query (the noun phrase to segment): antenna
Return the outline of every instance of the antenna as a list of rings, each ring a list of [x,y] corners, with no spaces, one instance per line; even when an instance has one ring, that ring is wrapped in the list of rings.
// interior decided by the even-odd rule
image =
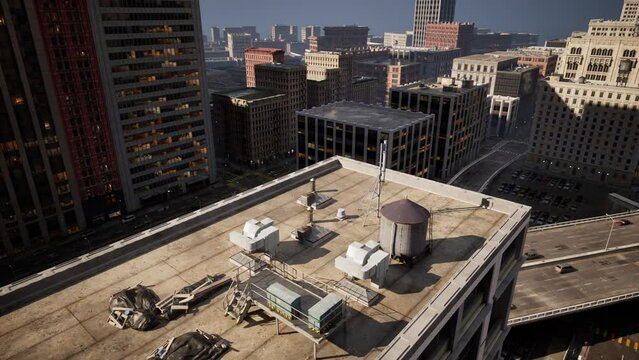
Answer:
[[[373,187],[369,192],[368,199],[368,204],[363,223],[364,228],[366,225],[366,221],[371,211],[371,207],[373,198],[376,198],[376,212],[377,218],[380,218],[381,199],[382,187],[385,180],[386,165],[387,159],[387,140],[385,140],[380,144],[379,163],[379,169],[378,176],[375,183]]]

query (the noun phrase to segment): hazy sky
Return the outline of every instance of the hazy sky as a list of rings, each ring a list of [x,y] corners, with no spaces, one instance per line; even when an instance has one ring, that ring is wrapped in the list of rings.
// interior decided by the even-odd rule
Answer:
[[[271,24],[278,23],[296,25],[333,25],[356,24],[369,26],[372,34],[381,34],[386,31],[412,30],[414,0],[200,0],[204,33],[212,26],[221,26],[256,25],[262,37],[269,36]],[[531,32],[540,34],[541,40],[566,36],[575,30],[586,30],[589,18],[615,19],[619,16],[623,0],[457,0],[456,21],[474,21],[477,26],[505,32]]]

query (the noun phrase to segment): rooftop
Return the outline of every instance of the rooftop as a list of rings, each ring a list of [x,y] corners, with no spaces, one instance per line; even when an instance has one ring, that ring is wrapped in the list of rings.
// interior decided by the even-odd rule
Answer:
[[[303,65],[292,64],[278,63],[267,63],[263,64],[259,64],[255,65],[256,69],[264,67],[265,68],[277,69],[287,71],[292,71],[305,70],[307,66]]]
[[[516,307],[510,314],[511,319],[548,311],[635,292],[639,292],[639,284],[636,280],[639,276],[639,240],[637,236],[639,224],[639,212],[629,215],[619,215],[615,217],[631,220],[632,225],[614,225],[611,232],[611,219],[607,217],[584,221],[578,221],[532,229],[528,233],[524,248],[525,252],[534,249],[543,257],[541,259],[529,260],[523,266],[519,274],[513,301]],[[558,264],[569,264],[575,267],[578,271],[559,275],[553,269]],[[604,250],[605,244],[610,234],[609,252]]]
[[[276,48],[258,47],[252,47],[246,49],[246,52],[254,52],[267,53],[272,54],[280,52],[284,52],[282,51],[284,50]]]
[[[242,88],[238,89],[216,92],[212,92],[212,95],[217,95],[240,99],[248,101],[256,100],[281,96],[285,96],[283,94],[268,90],[256,88]]]
[[[451,96],[457,96],[482,86],[486,87],[488,84],[479,85],[475,85],[472,80],[457,80],[453,78],[439,78],[437,83],[432,83],[419,81],[393,88],[402,91],[423,94],[443,95],[444,94]]]
[[[395,131],[410,125],[414,123],[423,121],[432,116],[427,114],[398,110],[380,106],[360,103],[347,101],[340,101],[300,111],[297,113],[305,115],[334,121],[338,121],[356,125],[388,131]]]
[[[207,332],[219,334],[231,342],[233,350],[225,355],[225,359],[251,358],[262,359],[310,358],[313,351],[310,341],[304,336],[289,329],[277,336],[273,319],[259,311],[251,313],[241,325],[223,315],[221,293],[199,306],[197,310],[152,331],[121,330],[106,324],[108,300],[113,293],[139,283],[149,286],[162,298],[210,273],[234,273],[234,267],[227,259],[240,251],[229,240],[230,231],[240,231],[248,219],[272,218],[281,233],[278,257],[297,271],[331,284],[345,277],[334,266],[334,259],[345,252],[351,242],[378,238],[378,219],[373,215],[365,218],[359,209],[376,177],[377,167],[339,157],[335,157],[170,222],[175,223],[186,222],[182,231],[178,225],[160,225],[162,234],[177,239],[160,241],[163,245],[129,258],[106,270],[88,269],[96,273],[83,280],[0,317],[0,345],[2,358],[59,359],[139,359],[148,354],[168,338],[197,328]],[[529,208],[495,198],[490,209],[480,207],[482,195],[428,180],[388,170],[382,196],[382,204],[407,197],[433,212],[433,253],[410,267],[393,262],[386,277],[385,287],[379,290],[381,300],[371,308],[349,301],[349,319],[329,339],[317,347],[321,357],[374,357],[396,337],[406,332],[419,331],[439,315],[427,309],[443,304],[462,287],[471,271],[476,271],[478,260],[492,256],[509,231],[525,221]],[[330,195],[336,202],[314,213],[316,221],[336,233],[335,237],[316,247],[307,247],[287,238],[291,231],[305,222],[307,210],[295,202],[298,196],[309,191],[308,179],[317,178],[317,189]],[[333,220],[338,207],[344,207],[352,218],[342,222]],[[42,280],[35,280],[36,291],[47,292]],[[127,244],[144,241],[141,235]],[[370,287],[369,281],[357,281],[361,285]]]
[[[477,54],[460,57],[455,59],[455,61],[461,60],[464,61],[470,61],[491,62],[497,62],[506,61],[514,59],[518,59],[518,56],[514,55],[507,54],[501,53],[488,53],[486,54]]]

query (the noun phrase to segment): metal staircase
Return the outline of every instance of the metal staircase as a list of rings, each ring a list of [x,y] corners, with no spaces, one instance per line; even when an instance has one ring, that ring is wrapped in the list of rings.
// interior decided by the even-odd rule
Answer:
[[[229,315],[236,320],[236,324],[242,323],[252,305],[252,299],[250,296],[249,284],[240,284],[237,280],[234,280],[226,293],[223,300],[223,307],[225,312],[225,316]]]

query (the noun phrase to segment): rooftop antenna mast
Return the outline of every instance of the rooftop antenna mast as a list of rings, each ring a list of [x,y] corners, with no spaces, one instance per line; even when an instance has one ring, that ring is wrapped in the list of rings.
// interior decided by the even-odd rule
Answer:
[[[376,204],[376,212],[377,218],[380,218],[381,201],[381,197],[383,184],[385,180],[386,165],[387,159],[387,140],[385,140],[380,144],[379,161],[379,170],[377,179],[373,188],[369,193],[368,199],[369,203],[365,215],[363,225],[365,228],[369,213],[370,215],[373,198],[375,198]]]

